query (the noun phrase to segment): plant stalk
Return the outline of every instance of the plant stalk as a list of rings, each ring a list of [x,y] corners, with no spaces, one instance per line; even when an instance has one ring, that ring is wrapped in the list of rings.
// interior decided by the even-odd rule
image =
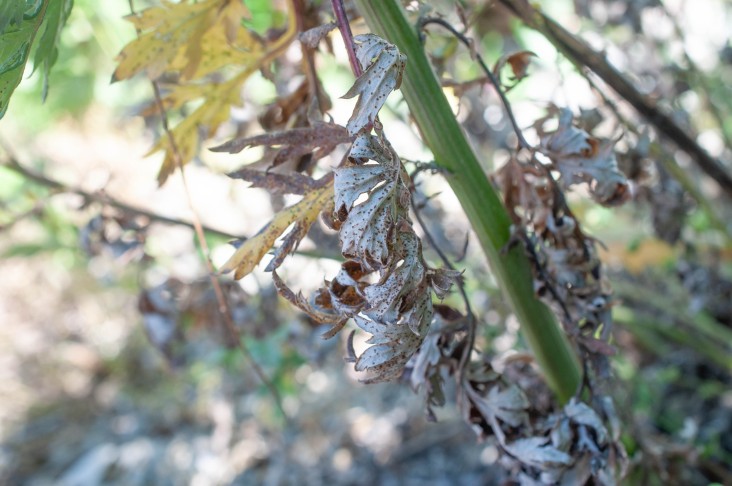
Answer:
[[[436,162],[448,172],[447,180],[458,198],[478,238],[503,293],[510,303],[521,325],[521,329],[549,385],[561,402],[567,402],[578,390],[581,378],[580,367],[575,353],[550,310],[535,297],[530,264],[520,244],[508,249],[511,235],[511,221],[500,199],[480,165],[445,97],[425,54],[414,27],[410,25],[397,0],[355,0],[354,2],[373,32],[396,45],[408,58],[401,89],[425,142],[432,152]]]

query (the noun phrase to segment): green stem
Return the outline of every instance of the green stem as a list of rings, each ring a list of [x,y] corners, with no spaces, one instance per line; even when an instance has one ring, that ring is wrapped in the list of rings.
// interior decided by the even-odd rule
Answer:
[[[581,378],[581,373],[577,357],[549,309],[535,297],[531,270],[527,257],[519,245],[504,253],[511,235],[511,221],[502,203],[482,169],[476,156],[457,122],[427,59],[414,27],[409,24],[397,0],[355,0],[356,5],[373,32],[395,44],[408,58],[401,89],[425,142],[432,152],[436,162],[450,173],[448,181],[459,200],[477,236],[498,282],[521,324],[521,329],[548,382],[560,401],[565,402],[577,392]]]

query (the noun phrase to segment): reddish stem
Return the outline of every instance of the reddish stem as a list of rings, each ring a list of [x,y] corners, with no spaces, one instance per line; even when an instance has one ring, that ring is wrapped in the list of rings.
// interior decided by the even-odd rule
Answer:
[[[331,0],[331,1],[337,24],[345,45],[353,72],[358,77],[362,74],[362,70],[354,49],[354,42],[352,33],[345,9],[343,4],[343,0]]]

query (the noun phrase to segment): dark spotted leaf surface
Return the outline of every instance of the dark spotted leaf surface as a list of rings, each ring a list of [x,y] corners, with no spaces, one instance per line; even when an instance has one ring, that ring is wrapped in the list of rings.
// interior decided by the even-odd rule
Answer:
[[[400,87],[403,72],[407,59],[395,46],[373,34],[355,36],[356,45],[355,49],[357,57],[364,71],[343,98],[352,98],[358,95],[358,100],[352,116],[347,125],[348,130],[351,135],[355,135],[365,129],[372,126],[377,114],[392,91]]]

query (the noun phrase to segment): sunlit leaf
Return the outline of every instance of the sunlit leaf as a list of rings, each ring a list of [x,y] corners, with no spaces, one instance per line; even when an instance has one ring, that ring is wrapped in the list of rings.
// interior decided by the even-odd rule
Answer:
[[[378,165],[356,165],[339,168],[335,173],[335,204],[337,213],[347,215],[339,233],[342,252],[346,257],[355,259],[368,269],[376,269],[385,265],[391,253],[394,234],[393,228],[397,220],[397,206],[399,202],[400,176],[400,162],[385,151],[376,138],[361,134],[354,143],[349,156],[356,159],[372,159],[378,161]],[[365,201],[358,202],[362,194],[369,196]]]
[[[15,0],[16,8],[4,6],[2,12],[7,12],[8,18],[2,20],[4,27],[0,36],[0,119],[6,113],[11,95],[21,81],[25,65],[30,53],[35,36],[39,32],[50,0],[39,1],[30,6],[24,1]],[[1,3],[15,3],[12,1],[5,1]],[[17,4],[22,5],[22,12]]]
[[[126,18],[141,32],[136,39],[127,44],[119,55],[120,62],[112,77],[113,81],[127,79],[144,70],[151,79],[156,79],[169,68],[182,49],[188,59],[182,69],[187,72],[195,71],[202,57],[201,40],[208,31],[215,26],[220,10],[226,7],[228,3],[236,4],[241,2],[224,0],[206,0],[196,3],[181,2],[177,3],[162,0],[161,5],[149,8],[136,15],[131,15]]]
[[[42,26],[43,33],[36,44],[33,62],[34,66],[34,70],[41,69],[43,77],[43,85],[42,100],[46,99],[48,91],[50,71],[58,56],[58,51],[57,46],[60,36],[61,31],[69,16],[73,5],[73,0],[56,0],[49,3],[45,16],[43,27]]]
[[[400,87],[404,68],[407,60],[405,55],[401,54],[396,47],[377,36],[372,34],[355,36],[356,45],[355,50],[359,61],[364,70],[363,74],[359,77],[343,98],[352,98],[358,95],[358,100],[352,116],[347,125],[350,134],[354,135],[373,124],[377,114],[392,91]]]
[[[239,103],[241,86],[251,75],[278,55],[295,38],[296,24],[291,0],[288,29],[281,37],[270,44],[263,44],[241,24],[249,12],[240,0],[206,0],[195,3],[184,1],[175,4],[164,0],[160,6],[152,7],[128,18],[139,31],[138,38],[129,43],[119,55],[120,62],[113,76],[113,81],[129,78],[144,71],[153,81],[165,73],[175,73],[181,81],[197,79],[194,83],[172,86],[161,100],[162,108],[167,110],[180,108],[190,101],[200,100],[201,104],[157,143],[149,153],[165,150],[165,159],[158,175],[158,182],[162,185],[178,166],[183,166],[195,157],[200,148],[199,137],[212,135],[230,116],[230,108]],[[225,81],[215,83],[201,79],[225,67],[239,70]]]
[[[299,202],[278,212],[270,223],[269,223],[256,235],[244,242],[224,265],[221,270],[223,273],[235,271],[234,278],[239,279],[250,273],[274,244],[277,240],[291,224],[296,223],[295,233],[300,240],[305,234],[310,226],[315,221],[322,210],[329,204],[333,196],[333,184],[329,182],[316,189],[311,191]],[[297,242],[289,242],[289,249],[293,249]]]

